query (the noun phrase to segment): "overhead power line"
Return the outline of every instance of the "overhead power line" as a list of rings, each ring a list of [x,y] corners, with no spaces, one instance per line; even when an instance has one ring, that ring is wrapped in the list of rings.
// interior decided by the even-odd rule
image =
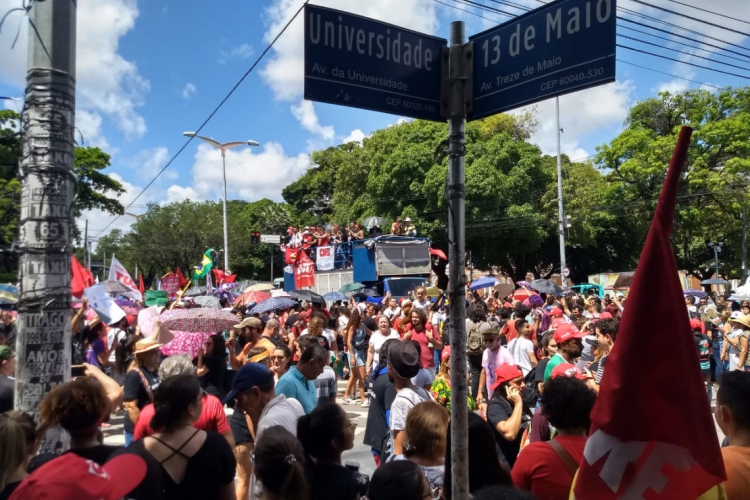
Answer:
[[[745,36],[750,38],[750,33],[741,31],[725,26],[707,21],[707,20],[694,17],[669,9],[646,2],[642,0],[631,0],[632,2],[647,6],[651,8],[679,16],[690,20],[699,22],[709,26],[715,27],[726,31],[731,32]]]
[[[678,4],[714,15],[732,20],[737,22],[746,24],[750,25],[750,21],[747,21],[730,16],[699,7],[675,0],[667,0],[669,1]]]
[[[251,66],[196,130],[195,135],[191,136],[166,164],[156,175],[141,191],[131,202],[125,209],[126,210],[130,208],[174,161],[213,117],[255,68],[293,21],[295,20],[309,0],[305,0],[304,2],[291,18],[258,57]],[[119,215],[110,222],[107,226],[94,236],[98,236],[107,229],[117,220],[122,216]]]
[[[481,15],[475,12],[465,9],[458,7],[458,6],[446,3],[440,0],[432,0],[439,4],[470,14],[483,19],[495,22],[503,22],[503,21],[492,19]]]
[[[750,80],[750,76],[747,76],[729,72],[700,65],[670,57],[627,46],[620,44],[616,44],[616,46],[624,49],[633,51],[672,61],[681,63],[689,65],[703,69],[741,78]]]
[[[513,18],[517,17],[517,14],[511,13],[492,7],[470,0],[456,0],[456,1],[472,6],[479,8],[483,10],[500,14]]]
[[[617,61],[626,64],[643,69],[668,76],[694,83],[704,86],[707,86],[718,90],[722,88],[711,84],[704,83],[686,78],[679,76],[666,72],[643,66],[627,61],[618,58]]]

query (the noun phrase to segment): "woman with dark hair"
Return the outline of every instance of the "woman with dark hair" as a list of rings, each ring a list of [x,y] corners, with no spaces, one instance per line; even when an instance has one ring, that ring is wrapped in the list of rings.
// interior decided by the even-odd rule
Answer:
[[[353,398],[356,391],[356,386],[359,385],[360,394],[360,398],[362,406],[366,406],[365,391],[364,385],[366,379],[365,368],[367,349],[371,332],[365,325],[362,320],[359,308],[355,307],[351,312],[344,336],[348,350],[350,366],[350,378],[347,384],[343,400],[344,404],[355,404],[356,402]]]
[[[227,357],[225,340],[223,334],[213,334],[206,340],[205,347],[199,350],[196,362],[196,373],[205,392],[222,400],[227,392],[224,385],[227,368]]]
[[[288,371],[290,362],[292,358],[292,351],[285,345],[281,345],[274,350],[270,358],[270,368],[274,375],[274,379],[277,381]]]
[[[85,361],[89,364],[101,368],[105,368],[110,367],[109,359],[110,353],[105,343],[106,339],[106,333],[100,320],[92,327],[84,328],[81,333],[83,342],[83,346],[85,354]]]
[[[487,422],[475,413],[468,413],[469,492],[472,494],[488,486],[496,485],[507,486],[512,486],[513,482],[507,470],[501,466],[496,449],[496,440],[492,429]],[[445,470],[443,489],[443,499],[451,500],[451,467],[447,466]],[[447,430],[446,454],[445,464],[452,464],[450,425]]]
[[[557,433],[553,440],[531,443],[522,449],[512,469],[512,478],[516,487],[530,492],[540,500],[567,500],[577,467],[582,459],[588,431],[591,425],[590,416],[597,394],[582,380],[574,376],[557,375],[546,382],[541,398],[542,410]]]
[[[376,469],[371,480],[367,496],[367,500],[425,500],[433,497],[429,484],[420,467],[413,462],[406,460],[400,460],[387,463]]]
[[[296,437],[281,425],[270,427],[264,431],[255,448],[254,455],[254,471],[263,488],[263,500],[310,500],[309,487],[305,466],[305,459],[302,447]]]
[[[195,429],[192,424],[201,416],[203,391],[196,377],[190,373],[169,378],[158,387],[154,394],[154,415],[150,424],[156,433],[132,444],[128,450],[145,458],[150,455],[160,464],[167,500],[203,500],[208,499],[235,500],[236,495],[233,483],[236,463],[232,449],[222,435],[216,432]]]
[[[27,468],[28,460],[35,452],[39,442],[39,437],[34,420],[30,415],[19,411],[8,411],[0,415],[0,457],[0,499],[7,500],[20,484],[29,474]]]
[[[311,487],[310,494],[311,500],[355,500],[366,494],[369,481],[368,477],[343,466],[341,462],[342,452],[353,448],[356,424],[352,423],[343,408],[333,403],[325,403],[315,408],[311,413],[299,418],[297,425],[297,436],[308,457],[307,464]]]
[[[411,324],[406,330],[403,337],[404,341],[414,340],[420,345],[420,363],[421,367],[429,370],[434,374],[435,361],[433,351],[435,349],[440,350],[444,347],[437,331],[427,320],[427,314],[425,310],[420,308],[414,308],[411,312]],[[434,380],[430,380],[429,382],[430,386]]]

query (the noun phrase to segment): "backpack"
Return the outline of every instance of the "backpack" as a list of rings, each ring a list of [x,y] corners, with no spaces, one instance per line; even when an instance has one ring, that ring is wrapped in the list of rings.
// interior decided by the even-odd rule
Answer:
[[[522,396],[527,406],[533,410],[536,406],[541,394],[539,393],[537,385],[535,381],[537,368],[535,365],[524,378],[526,387]]]
[[[474,323],[472,320],[470,323],[471,325],[468,332],[467,337],[467,349],[469,354],[473,354],[478,355],[483,353],[484,349],[484,343],[480,329],[483,324],[487,324],[486,322],[478,323]]]

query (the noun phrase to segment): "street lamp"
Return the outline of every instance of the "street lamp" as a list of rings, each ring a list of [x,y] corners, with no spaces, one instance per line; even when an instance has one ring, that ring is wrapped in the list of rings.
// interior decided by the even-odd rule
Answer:
[[[223,167],[223,221],[224,243],[224,271],[228,273],[229,269],[228,232],[227,209],[226,165],[225,160],[225,152],[229,149],[236,147],[245,145],[252,146],[259,146],[258,142],[250,140],[243,142],[234,142],[220,143],[214,139],[198,135],[194,132],[184,132],[183,135],[189,137],[194,137],[200,139],[221,151]]]
[[[718,255],[721,251],[723,246],[723,242],[706,242],[706,245],[708,248],[713,250],[715,258],[715,267],[716,279],[720,278],[719,271],[719,264]]]

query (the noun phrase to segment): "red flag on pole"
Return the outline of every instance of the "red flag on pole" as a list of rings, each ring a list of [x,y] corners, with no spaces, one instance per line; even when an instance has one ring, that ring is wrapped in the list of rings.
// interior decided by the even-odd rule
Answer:
[[[236,274],[231,274],[233,275],[225,275],[224,278],[224,283],[234,283],[237,276]]]
[[[179,267],[178,267],[176,271],[176,275],[178,279],[178,286],[181,290],[185,284],[188,280],[184,277]]]
[[[143,276],[141,272],[139,275],[139,290],[144,298],[145,301],[145,288],[143,278]]]
[[[614,348],[608,358],[599,394],[591,414],[592,425],[574,488],[575,500],[618,500],[622,499],[675,500],[693,500],[724,481],[726,477],[719,445],[685,305],[670,237],[674,220],[677,190],[681,171],[686,161],[692,128],[682,127],[646,241],[636,271]]]
[[[86,287],[90,286],[92,285],[87,284],[88,280],[87,272],[78,261],[75,256],[71,256],[71,292],[74,297],[81,298]]]

